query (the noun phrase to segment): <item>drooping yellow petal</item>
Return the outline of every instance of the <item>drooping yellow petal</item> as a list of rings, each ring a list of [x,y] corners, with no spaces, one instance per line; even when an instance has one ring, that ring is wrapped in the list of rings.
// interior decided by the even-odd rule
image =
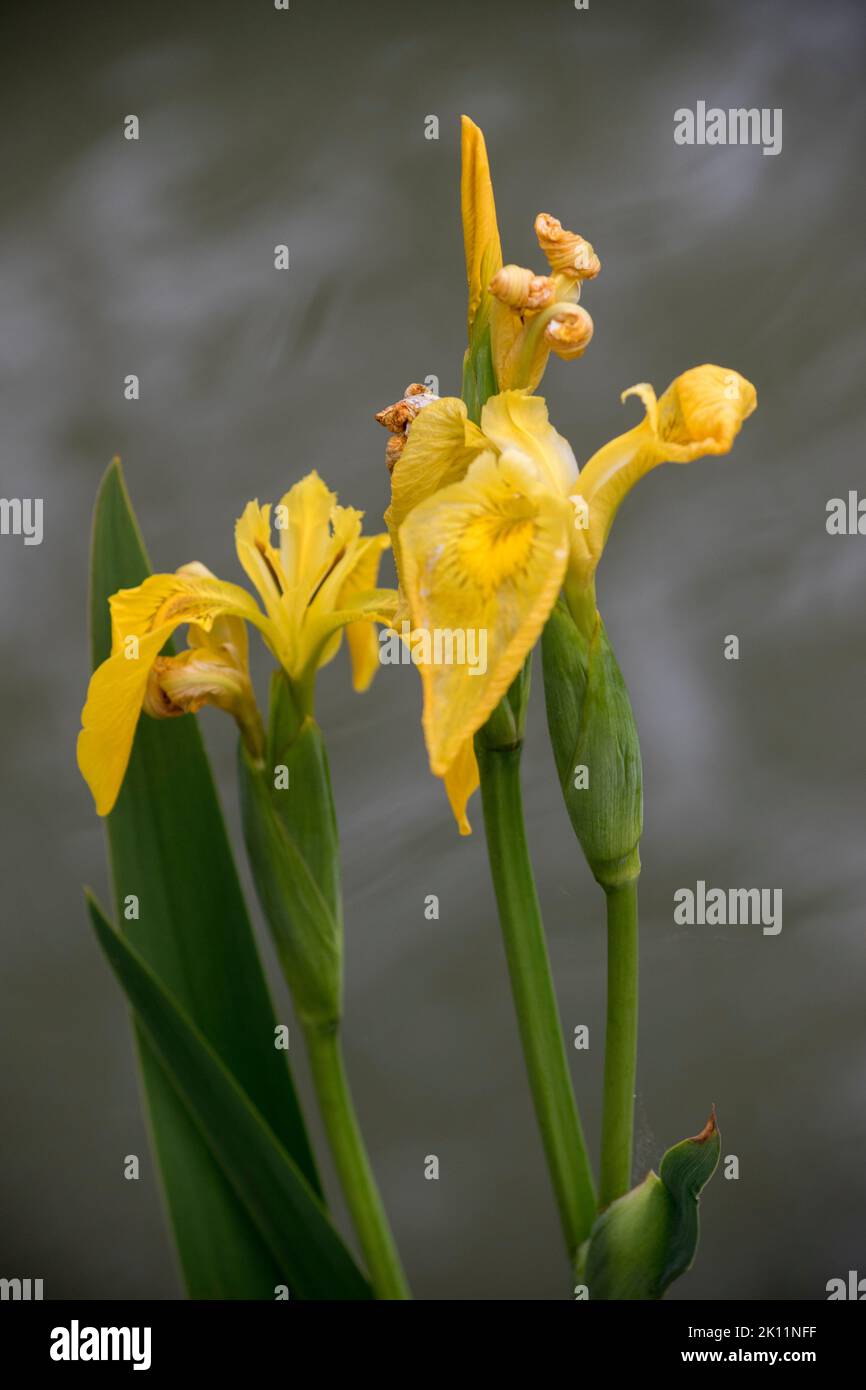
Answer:
[[[473,325],[483,299],[488,297],[488,285],[502,265],[502,256],[490,170],[484,137],[479,127],[464,114],[461,121],[461,204],[468,287],[468,329],[471,340]]]
[[[472,738],[465,741],[453,762],[444,775],[444,784],[447,796],[461,835],[468,835],[473,832],[467,814],[467,805],[470,798],[480,784],[480,776]]]
[[[381,534],[362,539],[358,544],[355,562],[344,581],[337,602],[338,609],[351,609],[355,598],[362,592],[374,590],[377,584],[381,556],[390,545],[389,537]],[[348,624],[345,630],[352,668],[354,690],[362,693],[369,687],[378,668],[380,648],[375,624],[369,621],[359,621]]]
[[[391,482],[391,503],[384,516],[391,536],[399,576],[400,569],[398,529],[413,509],[440,489],[462,478],[473,461],[487,445],[480,429],[468,419],[466,405],[458,398],[444,397],[426,407],[411,424],[405,446],[394,467]]]
[[[482,409],[481,428],[486,439],[492,442],[504,457],[519,459],[535,471],[540,482],[561,493],[569,493],[578,475],[578,467],[570,444],[550,423],[546,403],[542,397],[527,395],[524,391],[508,390],[490,398]]]
[[[267,632],[270,624],[247,591],[234,584],[220,580],[209,573],[204,574],[190,573],[188,569],[177,573],[151,575],[137,588],[119,591],[109,599],[112,622],[112,654],[118,652],[129,637],[142,638],[150,632],[167,624],[175,627],[190,622],[208,632],[217,618],[226,615],[240,618]]]
[[[737,373],[711,364],[691,369],[677,378],[659,400],[650,385],[642,383],[623,392],[623,400],[634,393],[642,400],[647,414],[639,425],[612,440],[590,458],[580,474],[576,487],[588,524],[573,540],[570,574],[577,583],[585,586],[592,578],[620,502],[641,477],[664,462],[687,463],[705,455],[720,455],[728,453],[745,419],[752,413],[758,403],[754,386]]]
[[[125,775],[152,665],[176,625],[168,623],[153,630],[129,651],[136,653],[127,657],[122,649],[100,665],[91,677],[77,744],[78,766],[94,797],[97,813],[101,816],[107,815],[114,805]]]
[[[243,619],[227,614],[223,614],[213,619],[210,629],[200,627],[196,624],[189,624],[188,640],[191,647],[206,648],[219,651],[224,647],[231,652],[237,665],[244,670],[248,670],[248,631],[246,623]],[[176,573],[180,575],[195,575],[212,579],[216,578],[210,570],[200,562],[191,562],[178,568]]]
[[[568,553],[568,529],[573,511],[567,501],[539,483],[531,468],[488,451],[475,461],[465,479],[441,491],[413,510],[400,529],[404,577],[413,626],[413,654],[424,685],[424,726],[432,772],[443,777],[508,688],[538,636],[559,591]]]
[[[251,596],[238,587],[208,576],[193,574],[153,575],[135,589],[120,591],[110,599],[113,639],[112,654],[91,676],[77,747],[78,765],[94,796],[98,813],[103,816],[112,809],[123,781],[152,666],[165,643],[177,627],[188,622],[207,632],[223,614],[246,619],[267,632],[269,625]]]

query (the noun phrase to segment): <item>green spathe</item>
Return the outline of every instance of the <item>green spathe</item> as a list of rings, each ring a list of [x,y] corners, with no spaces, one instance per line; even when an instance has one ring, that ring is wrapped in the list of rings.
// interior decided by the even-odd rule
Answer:
[[[607,1207],[596,1219],[590,1238],[580,1250],[576,1274],[578,1284],[586,1286],[590,1300],[659,1300],[671,1283],[691,1266],[697,1249],[699,1230],[698,1204],[700,1192],[712,1176],[720,1157],[720,1137],[714,1110],[701,1134],[683,1141],[664,1153],[658,1176],[652,1170],[643,1182]]]
[[[639,741],[629,696],[600,616],[596,614],[590,635],[575,623],[564,600],[560,599],[546,624],[542,640],[543,669],[548,723],[557,771],[571,823],[596,879],[608,892],[636,879],[640,872],[639,843],[642,831],[642,774]]]
[[[342,925],[339,848],[326,752],[319,727],[311,716],[299,714],[283,672],[276,672],[272,681],[270,727],[264,766],[254,763],[243,744],[239,744],[239,772],[243,826],[254,882],[301,1022],[307,1027],[330,1028],[339,1024],[342,1007]]]

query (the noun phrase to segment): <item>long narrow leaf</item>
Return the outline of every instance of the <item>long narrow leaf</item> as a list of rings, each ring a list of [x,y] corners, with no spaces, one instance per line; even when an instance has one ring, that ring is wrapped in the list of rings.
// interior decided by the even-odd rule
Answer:
[[[104,953],[135,1010],[141,1026],[166,1075],[191,1114],[282,1273],[281,1281],[302,1299],[370,1299],[370,1289],[332,1225],[317,1197],[270,1127],[189,1018],[137,952],[111,926],[92,897],[87,896],[91,920]]]

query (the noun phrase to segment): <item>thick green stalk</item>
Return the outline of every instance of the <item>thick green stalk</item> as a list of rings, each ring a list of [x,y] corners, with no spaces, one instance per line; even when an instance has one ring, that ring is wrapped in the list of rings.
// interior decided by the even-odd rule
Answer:
[[[308,1055],[317,1096],[330,1147],[349,1211],[360,1241],[369,1277],[378,1298],[384,1300],[404,1300],[411,1296],[366,1151],[349,1089],[338,1029],[309,1028],[304,1031]]]
[[[569,1254],[572,1259],[590,1232],[596,1209],[593,1179],[573,1093],[540,912],[525,833],[519,775],[521,746],[490,748],[480,738],[476,741],[488,852],[528,1078]]]
[[[605,1066],[599,1201],[603,1208],[630,1190],[633,1146],[633,1121],[637,1048],[638,991],[638,934],[637,879],[607,892],[608,979]]]

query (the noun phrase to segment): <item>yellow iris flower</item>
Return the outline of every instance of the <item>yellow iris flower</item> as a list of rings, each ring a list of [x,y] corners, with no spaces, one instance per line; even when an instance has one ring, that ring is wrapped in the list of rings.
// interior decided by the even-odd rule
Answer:
[[[121,591],[111,597],[112,654],[91,676],[77,749],[79,767],[92,792],[100,816],[112,810],[124,778],[140,713],[167,718],[213,704],[232,712],[252,753],[261,755],[261,723],[249,678],[246,623],[258,629],[275,659],[288,674],[302,713],[310,713],[316,670],[335,655],[345,629],[351,657],[355,690],[367,688],[379,662],[374,622],[392,622],[397,595],[376,587],[380,558],[390,541],[386,535],[361,536],[362,512],[338,505],[336,497],[314,471],[289,490],[274,512],[278,543],[272,540],[271,506],[250,502],[235,527],[237,557],[258,594],[264,610],[243,587],[219,580],[199,564],[187,565],[174,574],[155,574],[135,589]],[[176,656],[159,656],[168,639],[182,624],[189,624],[189,649]]]
[[[631,388],[647,408],[643,422],[600,449],[579,472],[570,444],[551,425],[544,399],[511,389],[490,398],[481,411],[480,427],[468,420],[464,401],[449,397],[427,404],[414,419],[392,473],[392,502],[386,517],[392,533],[399,576],[413,631],[474,633],[476,652],[483,636],[486,670],[471,669],[468,663],[418,661],[424,696],[423,724],[432,772],[443,778],[461,833],[470,833],[465,804],[479,783],[472,740],[510,686],[540,634],[562,586],[575,606],[589,602],[595,612],[594,575],[618,505],[637,480],[663,461],[687,462],[704,454],[725,454],[756,403],[755,388],[737,373],[707,364],[682,374],[658,400],[647,384]]]
[[[563,587],[576,620],[595,620],[594,575],[617,508],[634,482],[660,463],[728,452],[742,423],[756,406],[755,388],[737,373],[709,365],[680,375],[659,400],[646,383],[630,389],[645,403],[646,419],[596,453],[580,473],[569,443],[551,426],[544,400],[533,395],[551,351],[567,358],[581,355],[592,335],[592,321],[577,303],[582,281],[596,277],[601,265],[591,245],[548,214],[538,214],[534,228],[551,273],[543,276],[503,262],[489,165],[482,131],[465,115],[462,120],[462,210],[468,286],[468,347],[464,369],[464,398],[435,398],[419,384],[409,387],[402,400],[376,416],[392,433],[387,453],[392,492],[386,518],[393,545],[401,593],[400,618],[408,616],[411,632],[473,634],[475,655],[484,643],[485,665],[418,659],[424,694],[423,723],[432,772],[442,778],[462,834],[471,833],[465,807],[479,780],[472,740],[518,674]]]

